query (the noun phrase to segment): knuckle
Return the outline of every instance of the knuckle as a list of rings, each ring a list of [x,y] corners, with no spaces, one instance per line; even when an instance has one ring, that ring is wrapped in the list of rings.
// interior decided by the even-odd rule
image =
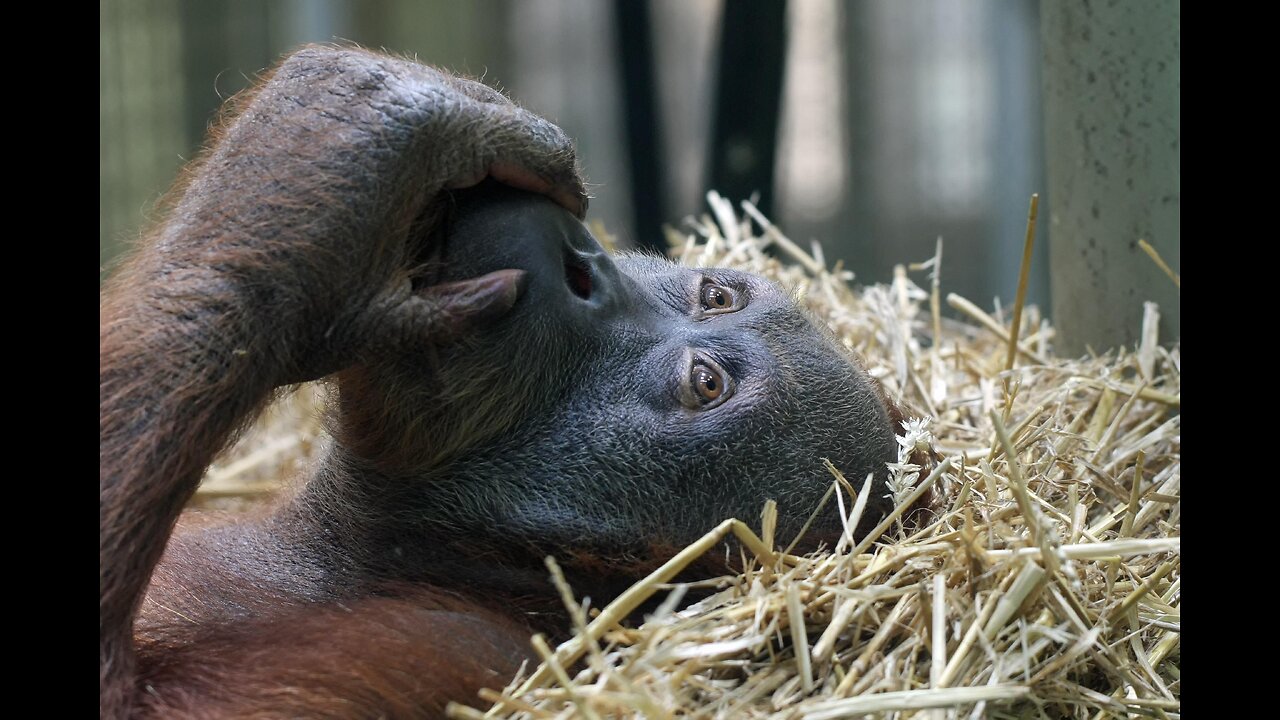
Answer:
[[[475,101],[489,105],[510,106],[515,105],[506,95],[494,88],[480,81],[461,77],[454,77],[455,86],[458,91]]]
[[[567,134],[559,127],[536,114],[522,108],[516,107],[510,127],[510,138],[530,148],[553,156],[573,152],[573,145]]]
[[[281,63],[281,75],[290,80],[311,79],[321,76],[348,76],[356,74],[373,63],[377,57],[364,52],[348,48],[334,47],[314,44],[305,46],[287,56]]]
[[[432,104],[441,96],[439,73],[426,66],[354,48],[309,45],[293,53],[283,61],[275,79],[300,85],[300,92],[315,94],[325,93],[337,100],[352,104],[363,102],[389,110],[397,108],[413,109],[423,103]]]

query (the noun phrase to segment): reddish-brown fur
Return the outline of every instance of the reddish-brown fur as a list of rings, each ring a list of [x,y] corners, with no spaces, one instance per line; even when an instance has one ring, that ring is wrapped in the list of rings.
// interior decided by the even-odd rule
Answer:
[[[153,627],[140,644],[138,674],[145,684],[160,689],[154,693],[145,687],[134,711],[164,717],[408,717],[441,716],[448,701],[473,700],[480,687],[499,688],[508,682],[528,652],[529,629],[503,613],[479,604],[476,598],[463,598],[421,587],[397,597],[365,597],[342,603],[322,604],[281,603],[268,615],[205,627],[167,644],[163,631]]]
[[[531,590],[544,580],[541,545],[467,535],[465,517],[449,527],[385,522],[410,487],[419,494],[435,492],[428,470],[516,422],[539,377],[504,377],[506,394],[487,392],[493,381],[476,360],[451,375],[425,361],[441,342],[508,312],[520,292],[523,271],[501,270],[473,280],[432,284],[424,271],[435,257],[446,189],[472,186],[487,176],[550,196],[580,216],[586,207],[571,145],[562,132],[485,87],[408,62],[355,49],[309,48],[293,55],[241,100],[172,193],[160,222],[103,291],[100,342],[100,700],[103,717],[438,717],[448,701],[474,701],[476,688],[502,686],[528,652],[528,632],[560,627],[554,593]],[[223,521],[179,516],[209,463],[283,386],[337,374],[337,452],[312,478],[307,490],[261,516]],[[604,599],[673,553],[660,537],[623,545],[605,559],[567,543],[557,548],[567,573]],[[902,415],[885,400],[893,424]],[[412,357],[407,369],[391,361]]]
[[[413,63],[353,49],[310,47],[292,56],[243,98],[169,196],[163,219],[103,291],[100,312],[100,700],[104,718],[140,714],[212,716],[404,716],[440,708],[446,699],[472,698],[476,686],[498,684],[524,648],[521,623],[445,594],[384,588],[357,601],[319,594],[286,566],[270,577],[256,575],[261,558],[288,548],[256,546],[236,532],[207,537],[199,554],[171,548],[164,570],[152,578],[176,521],[211,460],[270,399],[275,388],[321,377],[359,361],[359,355],[449,335],[512,304],[516,285],[511,278],[414,293],[411,272],[438,213],[440,191],[476,183],[490,172],[517,186],[547,193],[580,214],[586,207],[571,145],[562,132],[485,87]],[[187,618],[141,600],[150,581],[152,598],[186,597]],[[265,688],[275,707],[260,711]],[[243,583],[238,599],[225,594]]]

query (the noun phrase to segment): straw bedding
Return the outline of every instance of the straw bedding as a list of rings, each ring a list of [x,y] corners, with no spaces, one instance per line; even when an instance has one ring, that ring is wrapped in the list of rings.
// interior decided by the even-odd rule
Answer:
[[[712,214],[669,233],[673,256],[692,266],[733,266],[775,278],[835,330],[893,396],[922,414],[901,439],[901,462],[890,466],[891,486],[904,505],[922,497],[929,511],[907,521],[891,517],[866,539],[845,538],[828,551],[798,558],[785,552],[793,538],[774,537],[772,504],[758,517],[728,521],[606,608],[595,608],[561,587],[576,633],[557,649],[532,639],[545,662],[522,673],[503,692],[485,693],[489,717],[790,718],[816,720],[844,717],[1178,717],[1180,712],[1180,350],[1161,348],[1155,333],[1158,309],[1148,305],[1140,346],[1070,360],[1052,355],[1053,330],[1032,306],[1024,312],[1015,368],[1007,372],[1008,322],[942,290],[942,243],[933,259],[899,268],[890,284],[853,289],[851,273],[828,266],[819,249],[801,250],[746,202],[737,209],[712,192]],[[211,469],[197,503],[237,507],[267,493],[319,453],[318,390],[306,388],[285,398]],[[718,592],[681,610],[684,588],[663,583],[700,552],[733,553],[747,569],[739,576],[706,580]],[[844,477],[832,467],[830,501],[856,524],[864,478]],[[638,627],[620,624],[633,608],[656,595],[666,601]],[[922,468],[908,462],[915,448],[931,448],[938,462]],[[455,706],[454,717],[480,717],[481,712]],[[941,317],[942,305],[949,305],[963,321]]]

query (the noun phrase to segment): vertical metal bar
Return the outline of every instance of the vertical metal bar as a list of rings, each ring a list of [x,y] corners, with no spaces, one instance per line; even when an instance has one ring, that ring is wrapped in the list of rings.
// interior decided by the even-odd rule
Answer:
[[[717,85],[708,186],[735,202],[759,192],[758,208],[767,216],[772,215],[774,165],[786,44],[786,0],[736,0],[726,4],[722,16]]]
[[[615,0],[614,6],[617,46],[620,54],[619,71],[623,97],[623,117],[630,170],[634,236],[637,247],[663,252],[666,248],[660,225],[667,220],[665,206],[665,181],[660,164],[663,153],[660,119],[657,110],[650,1],[646,0]]]

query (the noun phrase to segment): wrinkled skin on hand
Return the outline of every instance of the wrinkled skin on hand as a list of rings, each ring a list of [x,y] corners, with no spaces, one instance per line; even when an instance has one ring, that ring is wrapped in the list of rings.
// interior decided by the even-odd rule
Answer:
[[[261,87],[237,102],[243,109],[219,134],[219,141],[193,170],[174,205],[171,221],[159,229],[150,263],[135,263],[116,286],[163,278],[147,301],[181,306],[193,314],[191,286],[198,285],[206,312],[234,315],[251,325],[255,311],[270,312],[272,329],[297,328],[298,335],[264,348],[242,347],[257,363],[266,359],[295,381],[318,378],[352,362],[355,349],[401,339],[396,332],[416,329],[411,277],[423,249],[417,246],[437,222],[443,190],[469,187],[490,175],[513,186],[547,194],[580,217],[587,205],[571,142],[559,128],[522,109],[489,87],[410,62],[354,49],[309,48],[290,56]],[[280,312],[298,312],[298,317],[278,318]]]

